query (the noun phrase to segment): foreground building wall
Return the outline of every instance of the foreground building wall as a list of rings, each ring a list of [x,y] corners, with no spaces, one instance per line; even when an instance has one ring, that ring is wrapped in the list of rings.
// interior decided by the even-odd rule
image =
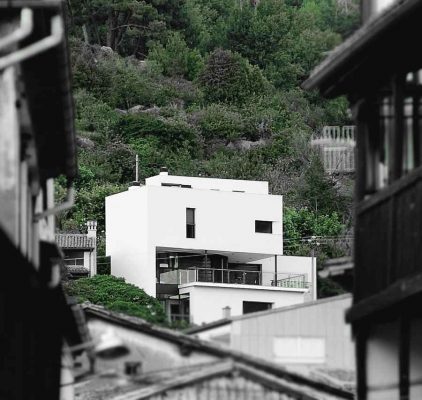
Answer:
[[[352,372],[355,368],[354,345],[352,339],[351,327],[346,322],[344,317],[345,311],[352,305],[352,295],[346,294],[306,303],[235,317],[223,319],[208,326],[191,328],[191,334],[201,339],[224,344],[232,349],[273,362],[277,362],[288,368],[306,372],[313,368],[320,368],[339,369]]]

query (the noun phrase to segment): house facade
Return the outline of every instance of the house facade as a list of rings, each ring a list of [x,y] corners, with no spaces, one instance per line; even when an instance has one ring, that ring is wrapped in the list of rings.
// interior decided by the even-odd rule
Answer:
[[[77,279],[81,277],[90,277],[96,275],[97,271],[97,242],[96,244],[97,225],[97,221],[87,221],[87,234],[59,233],[55,234],[55,239],[58,246],[62,251],[64,255],[64,262],[68,275],[69,279]]]
[[[316,296],[315,277],[315,260],[310,257],[283,257],[282,196],[268,195],[268,182],[176,176],[169,175],[167,171],[162,171],[159,175],[147,178],[144,186],[133,185],[127,191],[106,197],[106,252],[111,258],[111,272],[142,288],[149,294],[163,301],[167,311],[172,319],[189,319],[191,323],[198,324],[221,318],[226,307],[230,307],[233,315],[299,303]]]
[[[357,160],[355,206],[354,285],[353,304],[347,313],[347,319],[352,325],[356,348],[358,400],[387,399],[422,399],[422,315],[420,306],[422,299],[422,270],[420,249],[422,244],[422,152],[421,144],[422,56],[410,43],[422,34],[422,2],[418,0],[388,1],[361,1],[363,19],[361,28],[330,54],[313,72],[302,86],[307,89],[318,89],[327,99],[347,94],[357,126]]]

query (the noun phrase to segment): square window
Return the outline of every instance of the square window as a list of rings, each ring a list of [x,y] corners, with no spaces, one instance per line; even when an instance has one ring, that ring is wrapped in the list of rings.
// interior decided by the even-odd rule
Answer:
[[[268,221],[256,220],[255,223],[255,232],[262,233],[272,233],[272,227],[273,223],[272,221]]]

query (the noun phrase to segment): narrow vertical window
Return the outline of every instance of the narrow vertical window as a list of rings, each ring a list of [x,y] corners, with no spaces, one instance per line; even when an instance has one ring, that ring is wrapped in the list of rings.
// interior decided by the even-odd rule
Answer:
[[[193,208],[186,208],[186,237],[189,238],[195,238],[195,209]]]

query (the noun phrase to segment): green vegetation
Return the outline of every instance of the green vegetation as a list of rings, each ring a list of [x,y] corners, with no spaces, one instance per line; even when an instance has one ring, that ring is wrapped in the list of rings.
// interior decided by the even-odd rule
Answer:
[[[124,279],[108,275],[97,275],[90,278],[81,278],[77,280],[69,281],[65,282],[64,287],[67,294],[73,296],[77,297],[80,302],[88,301],[94,304],[101,305],[111,310],[138,317],[150,322],[162,325],[166,325],[167,321],[165,313],[159,301],[148,295],[141,289],[131,284],[125,283]]]
[[[79,175],[76,182],[77,194],[75,207],[59,218],[59,229],[83,229],[86,219],[98,219],[100,233],[104,231],[104,196],[124,189],[134,178],[135,153],[140,157],[139,175],[141,180],[158,172],[161,166],[167,166],[172,174],[242,179],[268,180],[272,194],[283,194],[286,207],[286,240],[311,235],[338,235],[350,225],[350,198],[340,194],[334,181],[325,175],[318,158],[309,147],[310,136],[326,125],[350,124],[346,99],[326,101],[314,93],[304,92],[300,87],[301,82],[324,55],[358,26],[357,0],[261,0],[256,7],[246,0],[155,0],[148,2],[137,0],[70,0],[69,5],[69,26],[77,129],[79,141]],[[336,253],[332,249],[321,248],[318,254],[321,259]],[[298,246],[288,251],[297,254],[306,254],[306,246]],[[63,183],[59,182],[56,189],[59,196],[63,196]]]

